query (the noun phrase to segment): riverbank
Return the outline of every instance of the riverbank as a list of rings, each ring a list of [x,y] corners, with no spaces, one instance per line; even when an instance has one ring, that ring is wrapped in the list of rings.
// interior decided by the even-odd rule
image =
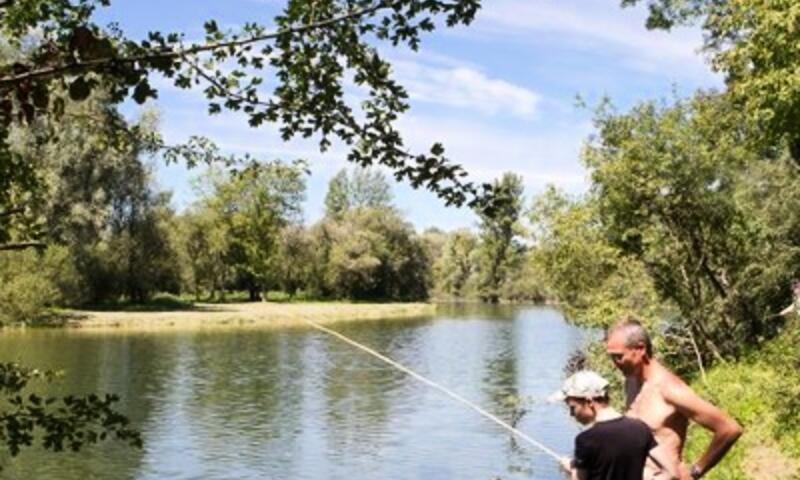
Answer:
[[[323,302],[295,303],[250,302],[218,304],[195,303],[190,309],[178,311],[103,311],[71,310],[66,313],[63,327],[96,331],[103,330],[129,330],[133,331],[154,330],[198,329],[242,327],[255,328],[271,328],[301,326],[310,321],[320,324],[329,324],[346,321],[414,318],[435,314],[436,306],[432,304],[416,303],[355,304]]]
[[[797,414],[800,404],[800,361],[796,352],[797,345],[800,340],[800,325],[791,322],[782,334],[738,361],[718,364],[708,371],[706,379],[698,378],[692,384],[693,388],[704,397],[721,406],[744,426],[745,433],[721,463],[710,474],[708,478],[768,480],[790,480],[800,478],[800,418]],[[700,456],[710,440],[710,434],[694,424],[690,431],[685,458],[692,460]]]

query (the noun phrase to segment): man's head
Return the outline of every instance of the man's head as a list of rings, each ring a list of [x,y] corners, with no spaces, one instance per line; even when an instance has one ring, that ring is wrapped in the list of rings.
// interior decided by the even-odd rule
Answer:
[[[608,381],[593,371],[584,370],[574,374],[565,381],[560,391],[553,395],[553,399],[564,401],[569,408],[570,415],[582,424],[588,424],[594,422],[596,417],[598,408],[607,406],[609,402],[608,393]]]
[[[639,373],[644,365],[648,363],[653,354],[652,342],[646,330],[638,320],[632,317],[626,317],[621,321],[609,328],[606,339],[607,351],[613,363],[624,375],[629,376]]]

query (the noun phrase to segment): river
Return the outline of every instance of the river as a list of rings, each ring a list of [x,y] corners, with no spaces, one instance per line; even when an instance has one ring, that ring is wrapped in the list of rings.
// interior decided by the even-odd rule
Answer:
[[[513,440],[505,430],[439,392],[323,332],[302,328],[278,330],[234,330],[144,333],[92,333],[63,330],[42,330],[0,333],[0,361],[18,361],[41,368],[62,369],[65,377],[47,388],[49,394],[112,392],[123,397],[118,406],[142,433],[146,445],[141,451],[110,442],[76,453],[45,454],[30,450],[13,459],[4,458],[1,479],[74,480],[105,479],[169,480],[310,479],[481,479],[563,479],[552,459],[531,446]],[[566,324],[558,311],[547,307],[455,307],[441,310],[435,317],[396,321],[346,322],[333,328],[403,364],[508,421],[520,410],[508,399],[522,397],[525,411],[516,426],[555,451],[569,453],[578,427],[562,405],[545,403],[544,398],[560,386],[567,357],[586,340],[588,333]]]

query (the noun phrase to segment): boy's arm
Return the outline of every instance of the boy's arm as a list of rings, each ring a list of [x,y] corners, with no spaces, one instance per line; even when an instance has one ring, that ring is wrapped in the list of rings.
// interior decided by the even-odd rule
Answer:
[[[575,462],[572,458],[568,457],[563,457],[559,463],[561,465],[561,469],[569,475],[570,480],[589,480],[589,472],[581,468],[575,467]]]
[[[588,472],[583,469],[579,469],[575,467],[573,458],[568,457],[563,457],[560,461],[560,466],[565,472],[569,474],[571,480],[588,480]]]

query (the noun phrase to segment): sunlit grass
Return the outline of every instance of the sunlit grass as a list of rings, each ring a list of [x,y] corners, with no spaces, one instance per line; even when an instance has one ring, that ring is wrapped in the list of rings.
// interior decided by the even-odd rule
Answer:
[[[119,311],[75,310],[69,312],[71,319],[65,323],[70,327],[79,327],[85,330],[137,330],[192,329],[235,327],[286,327],[307,325],[307,321],[323,324],[355,320],[415,318],[434,314],[436,310],[435,305],[423,303],[377,303],[313,302],[291,303],[257,302],[216,304],[196,302],[189,309],[159,311],[149,310],[125,310]]]

